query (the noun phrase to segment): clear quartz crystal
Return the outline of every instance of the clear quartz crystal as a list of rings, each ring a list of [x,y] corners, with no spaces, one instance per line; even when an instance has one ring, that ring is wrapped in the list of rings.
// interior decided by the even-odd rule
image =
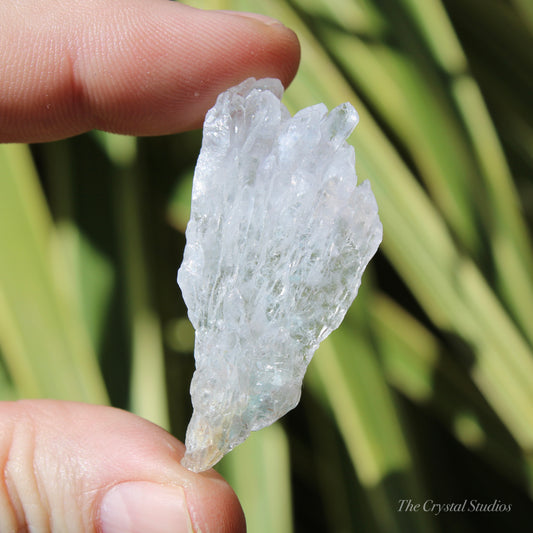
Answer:
[[[364,269],[380,244],[383,234],[376,203],[368,181],[357,186],[354,149],[345,141],[359,121],[355,109],[347,102],[329,112],[323,103],[302,110],[292,117],[280,100],[284,89],[278,79],[249,79],[221,94],[205,118],[203,144],[194,175],[191,216],[186,232],[187,242],[178,278],[190,319],[196,331],[195,348],[196,369],[190,386],[194,412],[187,430],[184,466],[196,472],[208,469],[253,432],[271,424],[298,404],[305,370],[320,342],[339,326],[358,291]]]

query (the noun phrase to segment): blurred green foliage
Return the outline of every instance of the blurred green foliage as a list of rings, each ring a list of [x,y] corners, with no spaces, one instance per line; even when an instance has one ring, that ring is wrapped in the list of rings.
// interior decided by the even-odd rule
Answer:
[[[226,457],[219,466],[242,500],[250,532],[405,532],[530,531],[533,492],[533,248],[530,236],[533,219],[533,9],[529,0],[211,0],[188,2],[196,7],[255,11],[274,16],[296,31],[302,43],[302,65],[284,100],[292,112],[322,101],[331,108],[349,99],[362,118],[353,137],[359,178],[371,180],[384,226],[383,247],[365,275],[360,293],[342,326],[319,349],[309,369],[300,406],[272,427],[257,433]],[[201,140],[201,132],[158,138],[135,139],[94,132],[73,139],[36,146],[0,145],[0,398],[47,397],[115,404],[153,420],[183,439],[190,411],[188,388],[193,369],[193,334],[175,279],[183,248],[193,170]],[[513,507],[508,513],[399,513],[400,500],[419,502],[499,501]]]

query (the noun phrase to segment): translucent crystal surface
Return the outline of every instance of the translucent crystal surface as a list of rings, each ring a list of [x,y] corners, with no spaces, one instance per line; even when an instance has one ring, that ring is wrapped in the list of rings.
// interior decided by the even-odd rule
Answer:
[[[254,431],[269,425],[298,404],[305,370],[320,342],[341,323],[360,286],[362,273],[381,242],[382,230],[376,203],[368,181],[357,186],[354,149],[344,142],[358,122],[358,114],[348,102],[329,112],[323,103],[304,109],[292,117],[280,100],[284,89],[277,79],[250,79],[220,95],[205,119],[203,143],[194,176],[191,215],[186,234],[187,241],[178,279],[196,335],[195,344],[196,370],[190,387],[194,411],[187,432],[184,465],[195,472],[207,469]]]

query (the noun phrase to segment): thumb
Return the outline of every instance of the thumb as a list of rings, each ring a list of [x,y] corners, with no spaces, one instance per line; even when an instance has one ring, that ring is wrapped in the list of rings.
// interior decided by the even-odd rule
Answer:
[[[47,400],[0,403],[0,456],[3,467],[3,477],[0,489],[0,531],[24,531],[124,533],[175,533],[201,531],[215,531],[219,533],[245,532],[244,514],[236,497],[229,485],[213,470],[196,475],[179,464],[184,451],[184,445],[160,428],[132,414],[113,408]]]
[[[134,135],[161,135],[198,127],[217,94],[248,77],[277,77],[287,86],[295,74],[299,59],[299,46],[295,34],[271,18],[220,11],[204,11],[166,0],[37,0],[30,2],[3,0],[0,4],[1,27],[0,40],[0,142],[11,141],[31,142],[53,140],[77,134],[94,128]]]

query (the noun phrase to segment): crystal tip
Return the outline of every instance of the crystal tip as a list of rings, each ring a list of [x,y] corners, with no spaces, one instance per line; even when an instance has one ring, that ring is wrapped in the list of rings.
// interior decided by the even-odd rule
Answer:
[[[205,471],[211,468],[222,459],[224,453],[214,445],[205,448],[193,450],[186,449],[185,454],[181,461],[181,464],[190,471],[197,473]]]

